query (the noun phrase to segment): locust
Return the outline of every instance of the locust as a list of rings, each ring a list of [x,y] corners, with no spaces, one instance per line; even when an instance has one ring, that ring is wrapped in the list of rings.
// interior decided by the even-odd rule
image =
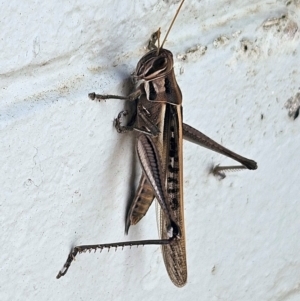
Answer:
[[[76,246],[71,251],[62,269],[58,274],[57,278],[64,276],[78,253],[105,248],[145,245],[161,245],[163,257],[167,272],[172,282],[178,287],[184,286],[187,280],[186,245],[184,221],[183,184],[183,138],[233,159],[242,164],[235,166],[218,166],[214,168],[214,173],[224,175],[223,171],[235,169],[246,169],[253,170],[257,169],[257,163],[253,160],[248,159],[237,154],[224,147],[189,125],[183,123],[182,104],[182,94],[175,77],[172,51],[163,48],[165,41],[184,1],[182,0],[173,20],[163,41],[160,46],[160,28],[152,37],[149,44],[150,51],[141,58],[137,65],[134,77],[140,83],[134,91],[127,96],[109,95],[102,95],[90,92],[89,96],[92,100],[117,99],[127,100],[136,103],[136,111],[131,121],[126,125],[122,125],[121,119],[129,112],[121,111],[115,121],[115,126],[118,132],[123,133],[133,130],[136,134],[135,146],[142,170],[140,181],[133,199],[127,212],[124,232],[128,233],[129,227],[138,223],[146,214],[154,199],[158,201],[159,239]]]

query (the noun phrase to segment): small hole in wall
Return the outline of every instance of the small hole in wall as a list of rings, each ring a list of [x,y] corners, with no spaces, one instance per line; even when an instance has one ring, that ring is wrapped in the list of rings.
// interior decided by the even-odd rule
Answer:
[[[294,115],[294,120],[299,116],[299,112],[300,108],[299,106]]]

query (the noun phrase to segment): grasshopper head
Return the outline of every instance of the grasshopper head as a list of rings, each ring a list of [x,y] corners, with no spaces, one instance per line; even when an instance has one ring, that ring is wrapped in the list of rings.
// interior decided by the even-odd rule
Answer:
[[[140,80],[150,81],[159,78],[166,76],[173,68],[173,57],[172,53],[168,50],[164,49],[160,49],[159,52],[155,49],[150,51],[145,55],[141,59],[138,63],[136,69],[136,77]]]
[[[160,27],[154,35],[152,41],[158,41],[158,45],[157,49],[150,51],[145,55],[141,59],[137,65],[136,70],[136,75],[137,79],[141,80],[150,81],[166,76],[173,68],[173,56],[171,52],[163,48],[163,46],[173,25],[178,14],[185,0],[182,0],[172,21],[161,45],[160,44]]]

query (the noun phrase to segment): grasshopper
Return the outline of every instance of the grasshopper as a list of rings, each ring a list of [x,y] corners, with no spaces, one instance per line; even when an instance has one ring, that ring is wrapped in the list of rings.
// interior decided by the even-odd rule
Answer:
[[[78,253],[105,248],[155,244],[161,245],[165,265],[171,281],[178,287],[184,286],[187,281],[186,246],[185,239],[183,193],[183,138],[240,162],[242,166],[215,167],[214,172],[220,174],[222,170],[239,169],[247,169],[254,170],[258,167],[256,162],[239,155],[222,146],[192,127],[184,123],[182,119],[182,93],[176,81],[173,65],[173,56],[171,52],[163,47],[169,32],[184,1],[182,1],[163,41],[160,46],[160,29],[153,36],[149,44],[152,49],[140,59],[136,67],[135,76],[141,83],[134,92],[125,97],[114,95],[100,95],[90,92],[89,97],[93,100],[114,99],[122,99],[136,102],[136,113],[133,120],[125,126],[121,125],[121,118],[129,112],[121,111],[115,121],[115,126],[118,132],[136,131],[136,150],[142,169],[142,173],[136,193],[127,213],[125,229],[127,234],[130,226],[139,222],[146,213],[155,197],[159,204],[159,210],[158,214],[160,239],[123,242],[114,243],[76,246],[70,252],[62,270],[58,273],[57,278],[65,275],[74,259]],[[158,40],[158,47],[154,45]]]

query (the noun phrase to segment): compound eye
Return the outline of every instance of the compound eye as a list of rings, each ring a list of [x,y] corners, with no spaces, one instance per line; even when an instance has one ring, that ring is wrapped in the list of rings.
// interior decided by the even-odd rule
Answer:
[[[161,57],[157,59],[156,59],[153,64],[152,68],[156,71],[160,70],[165,68],[167,64],[167,60],[165,58]]]
[[[159,57],[152,62],[150,66],[151,66],[145,73],[145,77],[155,76],[156,75],[165,70],[167,66],[167,59],[162,57]]]

